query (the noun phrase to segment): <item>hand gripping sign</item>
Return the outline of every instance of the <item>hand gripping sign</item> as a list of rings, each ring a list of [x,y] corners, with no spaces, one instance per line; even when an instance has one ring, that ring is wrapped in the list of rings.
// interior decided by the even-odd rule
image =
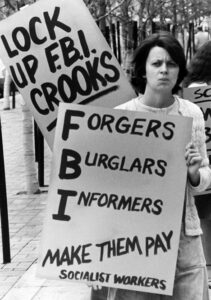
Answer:
[[[15,14],[9,18],[1,22],[0,49],[0,55],[14,82],[32,112],[50,147],[52,149],[58,109],[59,102],[87,104],[91,104],[109,107],[113,107],[120,103],[129,99],[135,95],[133,90],[123,73],[117,61],[99,29],[82,0],[40,0],[40,1]]]
[[[48,196],[48,202],[38,266],[38,275],[43,277],[71,281],[90,282],[101,285],[168,295],[172,294],[179,241],[187,172],[184,155],[185,147],[191,137],[191,131],[192,119],[178,116],[160,116],[152,114],[119,110],[90,106],[60,104],[53,154],[53,163],[51,173],[51,181]]]

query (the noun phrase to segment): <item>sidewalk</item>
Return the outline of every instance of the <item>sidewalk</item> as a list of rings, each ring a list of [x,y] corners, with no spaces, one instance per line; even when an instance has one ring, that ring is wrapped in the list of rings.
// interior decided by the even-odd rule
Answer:
[[[11,258],[11,263],[3,264],[2,249],[0,249],[0,300],[82,300],[90,300],[90,289],[85,284],[73,283],[49,280],[45,280],[35,277],[36,266],[44,213],[45,209],[47,194],[47,187],[41,189],[43,193],[36,195],[28,195],[24,194],[26,182],[23,153],[22,136],[22,118],[20,104],[16,95],[17,101],[16,108],[6,111],[2,110],[3,103],[0,98],[0,112],[2,129],[7,189],[7,196],[9,219]],[[49,184],[51,152],[45,143],[45,185]],[[0,237],[0,245],[1,243],[1,235]]]
[[[11,263],[3,264],[2,249],[2,239],[0,234],[0,299],[5,300],[47,300],[89,300],[90,289],[84,284],[45,280],[35,277],[35,273],[43,219],[47,195],[47,187],[41,189],[43,193],[36,195],[29,195],[25,194],[26,179],[23,154],[22,131],[22,114],[19,102],[19,95],[16,95],[16,109],[2,111],[3,102],[0,98],[0,111],[3,141],[7,191],[7,197],[9,220],[10,241],[11,255]],[[45,185],[49,185],[49,180],[51,156],[51,152],[45,143]]]

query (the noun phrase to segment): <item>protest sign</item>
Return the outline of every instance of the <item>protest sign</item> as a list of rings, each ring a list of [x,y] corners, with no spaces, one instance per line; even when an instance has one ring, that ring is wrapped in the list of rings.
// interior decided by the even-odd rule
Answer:
[[[97,106],[113,107],[135,96],[135,94],[106,41],[84,3],[83,0],[41,0],[1,22],[0,49],[0,56],[22,96],[32,112],[35,119],[46,139],[52,150],[59,102],[87,104],[93,104]]]
[[[206,141],[207,151],[210,167],[211,165],[211,86],[197,86],[199,87],[185,88],[184,87],[183,93],[183,97],[190,100],[199,106],[203,114],[205,122],[205,127]],[[206,190],[206,191],[199,193],[202,194],[206,194],[211,193],[211,186],[209,186]]]
[[[43,231],[37,274],[42,277],[64,280],[87,281],[101,285],[168,295],[172,294],[181,224],[187,169],[184,156],[185,148],[191,137],[192,119],[179,116],[163,116],[147,113],[134,112],[100,107],[60,104],[53,154],[53,161],[46,216]]]

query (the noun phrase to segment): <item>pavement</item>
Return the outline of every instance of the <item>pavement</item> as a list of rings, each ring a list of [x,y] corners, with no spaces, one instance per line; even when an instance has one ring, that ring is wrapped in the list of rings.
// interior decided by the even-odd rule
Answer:
[[[2,237],[0,233],[0,299],[5,300],[47,300],[90,300],[90,289],[86,284],[64,282],[53,280],[40,279],[35,276],[37,260],[44,215],[49,182],[51,161],[51,152],[46,143],[44,148],[45,154],[45,160],[44,187],[40,188],[41,194],[26,194],[26,183],[27,175],[25,170],[23,150],[22,133],[22,113],[20,103],[20,95],[16,95],[16,108],[8,110],[3,110],[3,100],[0,98],[0,113],[2,130],[5,169],[6,177],[7,199],[9,226],[11,262],[3,264],[3,252]]]
[[[90,300],[91,289],[85,284],[42,279],[35,276],[38,253],[45,209],[50,175],[51,159],[52,153],[45,142],[45,170],[44,179],[45,187],[41,188],[41,194],[26,194],[26,183],[27,175],[25,170],[24,161],[22,137],[22,113],[20,103],[21,96],[16,94],[16,108],[8,110],[3,110],[3,100],[0,98],[0,113],[2,129],[7,192],[7,197],[9,224],[10,243],[11,259],[11,263],[3,263],[3,254],[0,249],[0,299],[5,300],[64,300]],[[2,249],[2,239],[0,235],[0,246]]]

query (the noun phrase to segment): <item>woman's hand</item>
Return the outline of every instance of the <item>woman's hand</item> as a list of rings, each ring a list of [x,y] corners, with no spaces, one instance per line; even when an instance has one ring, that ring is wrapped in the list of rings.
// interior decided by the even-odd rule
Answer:
[[[200,180],[200,174],[199,169],[201,165],[202,161],[202,158],[198,150],[193,144],[194,143],[189,143],[186,147],[185,155],[186,163],[188,167],[188,175],[190,182],[193,186],[197,186],[199,184]]]

